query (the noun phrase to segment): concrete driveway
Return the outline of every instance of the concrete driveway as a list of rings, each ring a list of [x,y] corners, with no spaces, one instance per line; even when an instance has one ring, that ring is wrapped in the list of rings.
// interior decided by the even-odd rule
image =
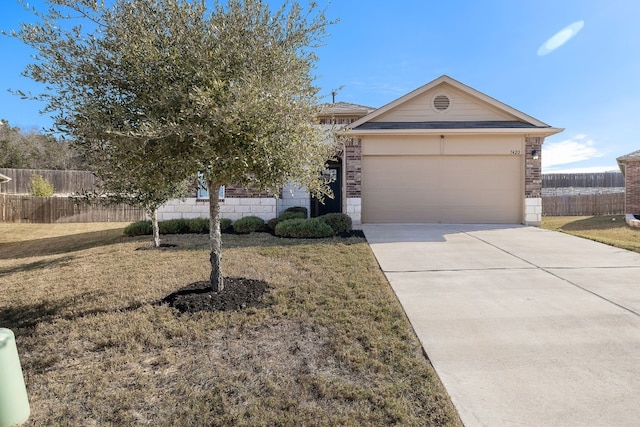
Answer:
[[[428,356],[448,391],[466,426],[640,426],[640,255],[575,237],[531,227],[482,225],[388,225],[363,225],[364,232],[377,259],[405,310]]]

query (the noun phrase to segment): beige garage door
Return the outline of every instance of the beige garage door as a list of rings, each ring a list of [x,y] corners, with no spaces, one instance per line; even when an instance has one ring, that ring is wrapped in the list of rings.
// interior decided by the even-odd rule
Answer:
[[[522,219],[523,188],[520,156],[364,156],[362,175],[362,220],[366,223],[521,223]]]

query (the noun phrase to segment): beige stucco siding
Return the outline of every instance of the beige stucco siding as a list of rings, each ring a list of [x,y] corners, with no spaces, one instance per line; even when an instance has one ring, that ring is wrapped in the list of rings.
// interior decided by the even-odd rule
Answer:
[[[424,93],[371,120],[371,122],[411,122],[434,121],[508,121],[517,120],[514,116],[502,111],[447,84],[442,85]],[[452,103],[450,109],[443,112],[439,112],[433,108],[433,101],[434,97],[441,94],[448,96]]]
[[[362,155],[515,155],[522,154],[524,149],[524,137],[520,135],[443,135],[443,138],[439,135],[399,135],[381,136],[371,135],[362,139]]]
[[[523,216],[522,156],[442,156],[416,155],[408,156],[365,155],[363,159],[362,202],[362,221],[366,223],[391,223],[396,222],[419,223],[521,223]]]

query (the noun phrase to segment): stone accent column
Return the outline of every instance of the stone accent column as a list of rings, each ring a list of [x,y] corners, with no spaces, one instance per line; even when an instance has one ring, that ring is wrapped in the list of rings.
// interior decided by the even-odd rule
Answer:
[[[524,221],[526,225],[531,225],[540,226],[542,218],[542,175],[541,166],[543,137],[525,137],[525,186]],[[535,150],[538,158],[535,160],[533,154]]]

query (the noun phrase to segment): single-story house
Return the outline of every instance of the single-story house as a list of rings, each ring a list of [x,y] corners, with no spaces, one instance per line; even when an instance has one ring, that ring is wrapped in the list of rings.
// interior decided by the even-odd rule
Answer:
[[[640,222],[635,218],[640,215],[640,149],[628,154],[617,158],[617,162],[624,177],[625,187],[625,212],[627,215],[627,222],[636,227],[640,226]]]
[[[542,221],[542,199],[541,150],[545,138],[563,130],[548,125],[447,76],[442,76],[378,109],[345,103],[329,104],[320,118],[320,124],[343,124],[345,141],[338,155],[338,162],[328,164],[327,174],[332,177],[336,198],[323,205],[313,201],[305,190],[294,185],[282,190],[279,200],[267,195],[246,197],[240,190],[227,188],[221,196],[221,216],[234,219],[247,215],[256,215],[267,219],[276,216],[290,206],[306,206],[313,216],[333,211],[350,214],[355,225],[363,223],[517,223],[537,225]],[[197,198],[171,203],[161,209],[160,219],[208,214],[206,200]]]

